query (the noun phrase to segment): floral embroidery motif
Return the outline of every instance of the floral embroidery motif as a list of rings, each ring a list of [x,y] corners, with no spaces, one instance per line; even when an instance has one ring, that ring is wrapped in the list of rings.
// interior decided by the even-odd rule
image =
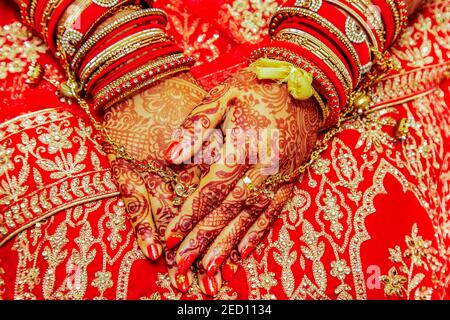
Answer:
[[[61,109],[48,109],[13,119],[0,125],[0,244],[6,241],[24,225],[35,222],[50,212],[56,212],[62,208],[70,207],[72,202],[88,201],[97,198],[116,194],[117,190],[107,166],[101,166],[99,158],[103,156],[103,152],[91,127],[70,113]]]
[[[47,48],[39,38],[33,36],[29,29],[19,22],[14,22],[14,23],[0,27],[0,45],[2,49],[0,55],[0,79],[5,79],[10,74],[16,74],[23,73],[28,63],[35,61],[40,55],[46,52]]]
[[[240,43],[250,42],[253,43],[260,41],[267,31],[270,17],[273,15],[278,7],[277,1],[273,0],[234,0],[232,4],[226,4],[226,10],[222,12],[220,20],[226,25],[229,26],[231,32],[236,40]]]
[[[432,293],[432,288],[423,287],[417,288],[425,277],[425,273],[416,272],[417,269],[422,269],[426,271],[431,270],[435,270],[439,263],[436,258],[437,251],[431,245],[431,241],[423,239],[418,233],[418,228],[415,223],[412,228],[411,236],[406,236],[405,241],[407,248],[402,254],[400,246],[389,249],[390,256],[389,259],[394,263],[398,265],[398,271],[396,267],[392,267],[386,275],[381,276],[381,280],[384,285],[384,291],[386,296],[393,296],[421,299],[429,297]]]

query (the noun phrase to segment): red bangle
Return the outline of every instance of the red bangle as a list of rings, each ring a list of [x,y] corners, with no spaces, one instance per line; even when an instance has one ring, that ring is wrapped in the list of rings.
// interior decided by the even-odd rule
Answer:
[[[308,33],[309,34],[319,40],[325,46],[331,50],[342,62],[349,73],[352,74],[352,69],[348,60],[345,52],[342,52],[341,48],[333,41],[333,38],[328,36],[319,30],[313,28],[313,25],[300,22],[293,23],[286,21],[283,25],[283,29],[278,29],[276,35],[283,31],[290,28]],[[353,76],[352,78],[353,86],[356,84]]]
[[[359,82],[362,74],[361,71],[362,66],[360,61],[360,57],[351,42],[343,32],[335,25],[312,10],[300,8],[281,8],[273,18],[270,25],[270,32],[272,36],[278,29],[283,28],[283,25],[288,17],[290,21],[307,21],[308,24],[313,24],[315,28],[321,30],[328,36],[333,37],[334,41],[339,44],[342,51],[347,53],[345,55],[352,68],[352,73],[355,78],[357,83]],[[281,20],[280,17],[284,17]]]
[[[167,75],[184,70],[188,70],[195,62],[192,58],[185,57],[181,54],[179,55],[175,54],[174,56],[165,57],[149,63],[140,67],[129,74],[125,74],[122,78],[118,79],[112,83],[108,84],[109,87],[105,87],[106,90],[98,93],[94,98],[96,108],[102,107],[107,108],[116,103],[124,99],[135,92],[148,86]]]
[[[308,25],[312,28],[317,30],[326,37],[330,38],[330,42],[331,41],[336,44],[336,48],[342,53],[348,65],[352,75],[353,82],[358,83],[360,79],[360,74],[358,66],[356,62],[353,58],[357,54],[356,51],[350,43],[347,38],[348,44],[346,47],[343,43],[335,33],[331,33],[326,29],[322,23],[315,20],[303,19],[296,17],[291,17],[279,26],[274,33],[278,32],[284,28],[285,23],[300,23]],[[342,33],[336,29],[336,32],[339,32],[342,37]],[[350,50],[354,50],[352,55]],[[303,10],[302,8],[298,10]],[[359,59],[359,57],[356,58]]]
[[[46,40],[47,44],[52,52],[56,52],[56,29],[58,25],[58,23],[61,17],[67,9],[69,5],[74,1],[72,0],[62,0],[53,12],[50,18],[48,23],[47,38]]]
[[[147,24],[155,28],[161,27],[161,29],[165,28],[167,22],[167,18],[164,12],[158,9],[151,9],[147,8],[131,12],[124,16],[119,18],[115,21],[98,32],[95,33],[85,40],[73,58],[71,65],[72,70],[76,73],[78,73],[80,64],[85,57],[95,46],[104,45],[104,39],[114,39],[115,35],[119,35],[131,28],[142,25]]]
[[[386,48],[390,46],[392,43],[394,39],[396,31],[394,14],[393,13],[390,7],[386,1],[387,0],[372,0],[373,4],[379,8],[381,17],[382,17],[386,32]]]
[[[86,84],[86,91],[93,93],[94,96],[99,91],[108,83],[114,82],[115,78],[119,78],[128,72],[149,61],[154,60],[159,57],[182,52],[182,49],[174,45],[173,42],[167,41],[168,42],[159,43],[147,46],[139,50],[127,55],[116,61],[107,68],[91,79],[88,80]]]
[[[41,28],[41,22],[43,18],[43,16],[44,10],[47,5],[47,2],[52,0],[42,0],[40,1],[38,0],[36,4],[36,6],[34,14],[34,21],[32,21],[34,29],[35,29],[40,35],[42,31]]]
[[[80,14],[75,20],[75,22],[64,30],[59,40],[61,45],[61,49],[66,56],[67,60],[74,55],[83,41],[96,26],[105,18],[112,14],[123,6],[136,1],[137,0],[97,0],[91,2]]]
[[[135,26],[118,35],[115,33],[109,36],[104,38],[97,43],[95,45],[84,57],[80,67],[77,72],[79,76],[81,71],[85,68],[87,63],[88,63],[93,59],[100,53],[106,50],[111,46],[133,35],[146,30],[151,31],[149,30],[155,29],[148,25],[144,24],[142,25]]]
[[[149,52],[145,55],[136,59],[129,64],[125,66],[118,71],[110,74],[99,82],[92,91],[92,96],[98,96],[101,91],[109,84],[138,68],[140,66],[159,58],[181,53],[182,51],[181,49],[175,46],[170,46],[160,50],[155,51],[157,52]]]

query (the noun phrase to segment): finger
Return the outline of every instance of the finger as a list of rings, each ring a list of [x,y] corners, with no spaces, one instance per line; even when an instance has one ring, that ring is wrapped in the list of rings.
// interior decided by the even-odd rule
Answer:
[[[211,276],[205,271],[203,267],[199,264],[197,268],[197,278],[198,276],[200,290],[205,294],[212,297],[216,296],[222,286],[222,277],[220,271],[215,274]]]
[[[231,281],[234,277],[237,271],[238,270],[240,257],[237,248],[234,248],[231,252],[230,254],[223,265],[222,264],[221,272],[223,280],[227,281],[227,282]]]
[[[130,163],[122,159],[118,159],[111,149],[105,148],[111,166],[113,174],[117,183],[129,216],[129,219],[135,231],[138,244],[145,256],[150,259],[156,260],[162,255],[162,245],[159,239],[153,218],[150,205],[149,197],[144,182],[138,173],[131,167]]]
[[[229,85],[222,85],[212,90],[199,106],[194,109],[180,127],[180,129],[177,133],[175,139],[171,141],[165,153],[165,159],[168,163],[173,164],[189,163],[189,160],[202,149],[203,142],[207,140],[214,130],[222,120],[226,110],[229,96]]]
[[[240,213],[229,223],[226,226],[208,248],[201,262],[208,274],[211,275],[215,274],[220,268],[225,260],[243,237],[248,229],[256,219],[260,210],[249,208],[244,210]]]
[[[265,233],[270,227],[279,215],[284,205],[289,198],[291,194],[294,184],[290,183],[281,186],[275,195],[271,203],[268,207],[256,220],[245,234],[240,242],[238,246],[238,250],[243,260],[247,258],[248,256],[253,250],[260,242]]]
[[[165,236],[167,248],[171,249],[176,247],[202,218],[214,210],[233,189],[236,183],[241,177],[247,167],[246,164],[227,165],[216,163],[210,166],[209,171],[201,181],[197,188],[186,200],[181,208],[179,213],[168,225]]]
[[[250,193],[243,179],[240,179],[233,190],[228,195],[219,207],[199,221],[192,230],[184,239],[177,251],[176,260],[180,270],[185,270],[204,252],[207,247],[220,233],[240,212],[247,198]],[[263,183],[267,176],[260,175],[261,166],[257,165],[247,171],[246,177],[250,177],[256,187]],[[263,206],[268,204],[268,201],[259,203]]]
[[[184,293],[188,291],[193,281],[194,277],[192,270],[190,269],[184,272],[180,272],[176,264],[175,259],[175,254],[176,254],[174,250],[168,250],[165,254],[166,264],[170,281],[173,287]]]

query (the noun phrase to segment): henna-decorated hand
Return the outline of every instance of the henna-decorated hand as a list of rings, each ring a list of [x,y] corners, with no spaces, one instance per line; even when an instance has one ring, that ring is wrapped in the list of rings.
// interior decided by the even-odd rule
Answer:
[[[104,124],[109,135],[116,144],[124,147],[133,158],[150,162],[162,168],[163,152],[171,138],[173,129],[179,126],[181,122],[206,94],[189,73],[184,73],[166,79],[128,100],[111,108],[106,112]],[[105,147],[115,178],[117,182],[131,222],[136,234],[138,244],[145,256],[153,260],[158,259],[162,253],[164,234],[169,221],[177,214],[178,210],[172,205],[173,193],[172,186],[164,181],[156,174],[138,172],[133,164],[118,156],[110,144]],[[171,281],[174,286],[184,292],[188,290],[192,281],[192,271],[178,273],[175,261],[175,252],[170,250],[165,252],[166,263]],[[189,166],[182,171],[181,178],[186,185],[195,182],[200,173],[198,167]]]
[[[286,184],[275,190],[272,200],[270,194],[263,195],[254,205],[246,203],[249,193],[248,177],[257,189],[269,176],[278,172],[287,174],[291,172],[307,159],[315,144],[321,119],[320,111],[313,99],[305,101],[296,101],[289,94],[285,85],[270,81],[262,81],[257,79],[252,71],[243,70],[210,93],[200,106],[195,109],[181,127],[183,132],[170,146],[164,155],[167,162],[174,164],[188,163],[192,157],[199,162],[203,159],[199,152],[202,148],[202,143],[210,138],[211,129],[219,128],[224,136],[224,147],[215,151],[216,157],[208,172],[203,176],[195,192],[187,198],[179,213],[169,224],[166,230],[166,243],[168,248],[172,249],[179,245],[175,259],[181,271],[188,270],[197,258],[210,277],[207,291],[213,296],[220,286],[212,279],[222,265],[222,273],[227,279],[234,273],[228,267],[237,254],[233,250],[238,246],[241,257],[246,257],[259,242],[264,232],[274,220],[284,204],[288,200],[293,184]]]

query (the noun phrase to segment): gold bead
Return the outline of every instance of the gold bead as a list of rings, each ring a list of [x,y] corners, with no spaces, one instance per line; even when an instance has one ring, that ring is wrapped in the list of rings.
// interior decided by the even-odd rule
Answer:
[[[44,75],[44,71],[43,67],[35,62],[33,62],[28,68],[26,83],[32,86],[36,86],[39,84],[42,79]]]
[[[59,90],[60,94],[65,97],[71,99],[77,98],[79,95],[81,91],[81,86],[77,83],[74,81],[68,80],[68,81],[62,84]]]
[[[398,140],[405,141],[407,138],[409,131],[409,127],[408,120],[405,118],[403,118],[398,121],[396,130],[395,135]]]
[[[354,107],[358,110],[361,109],[366,110],[368,106],[372,103],[372,101],[371,97],[364,93],[358,93],[354,98],[353,103]]]

